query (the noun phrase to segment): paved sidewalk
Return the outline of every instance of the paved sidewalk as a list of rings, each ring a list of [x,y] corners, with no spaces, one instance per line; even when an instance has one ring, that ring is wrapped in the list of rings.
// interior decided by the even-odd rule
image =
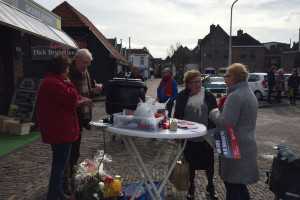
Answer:
[[[0,182],[0,200],[15,199],[42,200],[46,195],[50,173],[51,157],[51,151],[50,146],[42,143],[40,138],[22,148],[12,153],[0,158],[0,173],[1,177]],[[298,127],[293,131],[281,130],[282,122],[288,127],[299,123],[299,105],[293,107],[289,106],[268,107],[264,102],[260,102],[260,105],[265,105],[265,107],[259,109],[256,132],[258,144],[258,160],[261,179],[259,182],[248,187],[251,195],[251,199],[260,200],[266,200],[273,199],[274,195],[268,189],[267,185],[264,183],[266,179],[265,171],[270,169],[273,155],[272,146],[282,141],[290,146],[295,153],[300,154],[299,145]],[[114,142],[108,132],[104,134],[101,130],[95,130],[83,132],[80,163],[85,159],[93,159],[95,152],[99,149],[104,149],[104,137],[105,139],[105,151],[112,156],[113,162],[104,164],[104,169],[113,176],[117,174],[124,178],[123,187],[140,179],[140,176],[133,165],[124,145],[118,136]],[[138,147],[142,153],[143,158],[148,166],[152,157],[160,145],[161,140],[153,141],[149,139],[139,139],[135,140]],[[151,176],[156,180],[160,180],[166,173],[169,155],[173,148],[169,148],[161,155],[159,164],[154,169]],[[208,195],[204,192],[207,182],[204,171],[197,171],[196,178],[196,186],[195,199],[202,200],[210,199]],[[181,200],[185,199],[186,193],[177,191],[172,184],[168,181],[165,187],[165,198],[171,200]],[[215,174],[214,181],[217,193],[222,200],[225,200],[225,187],[218,175],[218,158],[216,154],[215,165]],[[95,104],[93,119],[97,120],[106,117],[104,101],[96,101]],[[148,90],[147,96],[156,97],[156,87],[158,86],[160,79],[147,80]],[[271,120],[268,116],[274,116],[278,117]],[[270,128],[266,128],[266,124],[271,124]],[[283,119],[282,116],[288,111],[288,112]]]

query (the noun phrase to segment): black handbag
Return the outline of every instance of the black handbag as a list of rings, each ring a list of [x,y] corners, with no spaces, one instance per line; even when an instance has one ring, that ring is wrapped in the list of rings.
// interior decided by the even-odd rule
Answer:
[[[281,158],[274,157],[271,170],[270,172],[269,189],[280,198],[281,198],[285,200],[300,200],[300,161],[299,159],[293,162],[289,163],[287,159],[279,159]]]

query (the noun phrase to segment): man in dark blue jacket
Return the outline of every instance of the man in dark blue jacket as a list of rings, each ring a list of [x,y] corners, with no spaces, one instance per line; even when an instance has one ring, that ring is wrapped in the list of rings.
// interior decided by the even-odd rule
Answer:
[[[178,86],[177,82],[173,79],[171,75],[171,71],[168,67],[163,70],[162,79],[157,89],[157,101],[161,103],[165,103],[167,102],[166,106],[168,111],[168,118],[171,118],[172,110],[172,108],[176,99],[178,92]]]
[[[276,67],[274,66],[272,66],[267,74],[268,91],[268,102],[271,103],[271,96],[273,92],[273,89],[276,84],[275,77],[275,75],[276,71],[275,73]]]

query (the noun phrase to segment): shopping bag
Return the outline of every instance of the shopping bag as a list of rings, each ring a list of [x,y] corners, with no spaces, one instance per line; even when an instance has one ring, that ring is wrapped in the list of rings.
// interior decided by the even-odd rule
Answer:
[[[279,197],[286,200],[299,200],[300,198],[300,161],[298,160],[295,161],[289,164],[287,159],[282,159],[275,157],[274,157],[271,170],[270,176],[269,187],[270,191],[274,192]]]
[[[145,184],[143,184],[143,185],[138,192],[134,199],[135,200],[151,200],[151,196],[150,195],[146,188]],[[133,183],[127,186],[126,187],[124,190],[125,195],[127,200],[131,199],[132,196],[135,191],[139,185],[140,183],[140,181]],[[159,181],[154,181],[154,185],[156,186],[157,190],[161,184],[161,182]],[[163,188],[160,194],[162,200],[164,200],[164,190]],[[150,183],[147,183],[152,192],[153,194],[153,189]]]
[[[294,88],[291,88],[289,94],[289,96],[293,96],[294,90]]]
[[[234,129],[232,125],[227,125],[226,127],[222,128],[216,128],[208,130],[209,134],[211,137],[211,143],[212,143],[215,150],[220,156],[228,158],[236,159],[240,159],[241,157],[239,146],[236,134]]]
[[[169,178],[170,182],[174,185],[176,189],[180,191],[184,191],[188,190],[189,186],[189,179],[190,173],[189,168],[189,164],[185,159],[183,153],[179,158],[179,159],[176,163],[174,168]],[[168,167],[169,169],[171,165],[175,156],[174,151],[173,154],[170,155],[169,159],[169,163]]]

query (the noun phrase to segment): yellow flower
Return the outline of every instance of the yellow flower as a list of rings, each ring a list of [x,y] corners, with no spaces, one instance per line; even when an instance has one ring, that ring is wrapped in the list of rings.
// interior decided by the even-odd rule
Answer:
[[[14,104],[11,104],[10,107],[12,109],[18,109],[18,106]]]

